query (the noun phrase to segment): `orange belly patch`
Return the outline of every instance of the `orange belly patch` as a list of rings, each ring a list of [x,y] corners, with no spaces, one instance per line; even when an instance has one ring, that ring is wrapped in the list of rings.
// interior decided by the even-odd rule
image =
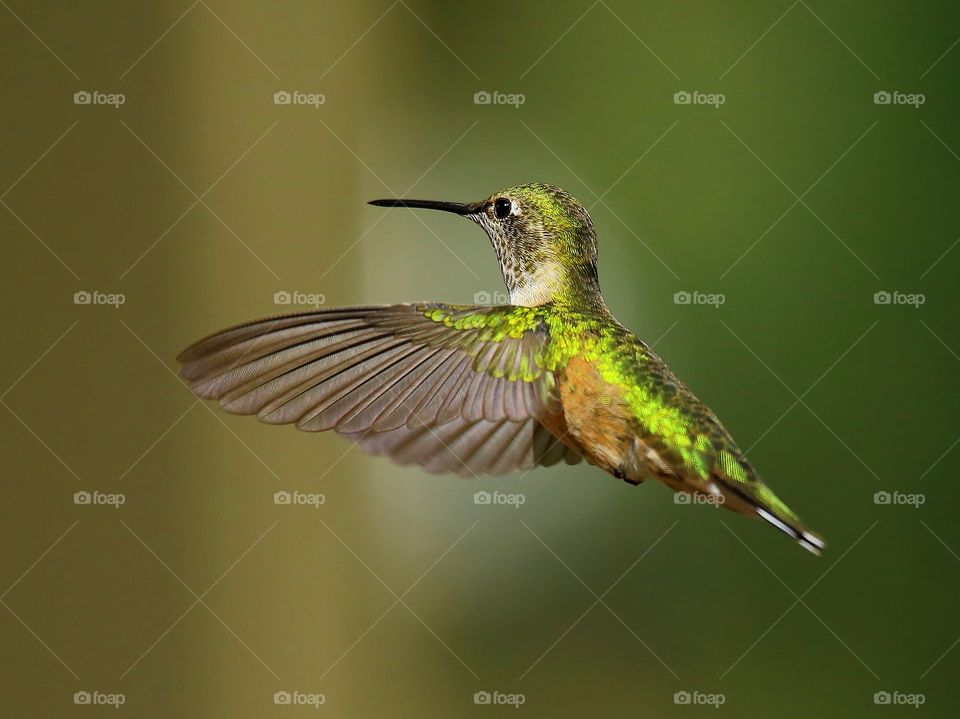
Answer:
[[[633,419],[623,398],[621,389],[602,380],[596,368],[586,360],[575,358],[570,360],[563,372],[557,374],[557,393],[563,412],[563,431],[567,432],[567,438],[572,439],[575,447],[589,462],[619,477],[637,482],[643,478],[633,454],[635,431]]]

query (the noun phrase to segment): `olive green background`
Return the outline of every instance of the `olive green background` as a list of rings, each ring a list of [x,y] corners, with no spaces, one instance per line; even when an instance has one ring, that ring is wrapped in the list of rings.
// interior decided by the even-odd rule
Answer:
[[[0,713],[9,716],[514,716],[876,716],[914,709],[874,705],[875,692],[923,694],[919,716],[958,715],[960,528],[956,520],[960,327],[957,322],[960,12],[952,3],[685,3],[608,0],[552,3],[296,2],[3,3],[0,9],[0,223],[6,343],[0,366],[3,478],[0,500]],[[677,505],[662,485],[627,486],[586,465],[474,480],[431,476],[353,451],[344,439],[263,425],[198,404],[174,375],[177,351],[206,333],[253,317],[294,308],[274,305],[275,292],[322,293],[328,305],[429,300],[472,302],[477,293],[503,292],[493,253],[477,228],[453,216],[372,209],[364,201],[384,195],[471,201],[525,180],[563,185],[591,207],[600,238],[600,275],[609,304],[718,413],[766,479],[831,545],[822,558],[810,556],[765,525],[724,511]],[[474,504],[479,489],[523,493],[521,508]],[[275,491],[323,493],[322,507],[275,505]],[[75,505],[75,491],[124,494],[122,507]],[[122,107],[73,104],[74,92],[124,93]],[[523,707],[474,705],[478,691],[523,694]],[[77,691],[124,695],[123,707],[76,706]],[[274,92],[294,90],[326,97],[319,107],[273,103]],[[73,304],[77,291],[124,294],[122,307]],[[321,708],[274,705],[281,691],[324,695]],[[674,104],[679,91],[724,94],[721,107]],[[923,106],[874,104],[874,92],[924,94]],[[478,91],[524,94],[522,106],[474,104]],[[923,294],[923,306],[874,304],[880,291]],[[722,695],[722,708],[676,704],[675,692]],[[674,303],[683,291],[724,295],[721,307]],[[922,496],[922,506],[876,504],[878,491]]]

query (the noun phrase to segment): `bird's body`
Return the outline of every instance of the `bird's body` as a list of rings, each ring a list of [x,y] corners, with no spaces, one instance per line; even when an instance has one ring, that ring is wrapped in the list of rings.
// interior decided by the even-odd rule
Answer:
[[[697,475],[697,467],[706,465],[707,458],[734,444],[713,416],[679,381],[645,343],[623,327],[603,307],[585,311],[548,306],[544,319],[550,337],[545,355],[555,378],[555,416],[550,416],[546,423],[555,435],[570,442],[587,460],[606,471],[631,483],[637,483],[651,477]],[[703,448],[703,457],[697,457],[694,448],[699,442]]]
[[[419,201],[379,201],[373,203],[448,210],[468,217],[484,228],[493,243],[513,303],[494,307],[427,303],[331,309],[261,320],[221,332],[195,344],[181,355],[182,373],[198,396],[218,399],[228,411],[256,415],[268,423],[293,423],[307,431],[334,430],[357,441],[365,449],[434,471],[475,475],[583,459],[630,484],[657,478],[675,490],[711,498],[733,510],[762,517],[816,553],[825,545],[760,480],[726,429],[645,343],[615,320],[600,295],[592,221],[581,205],[567,193],[549,185],[526,185],[508,189],[482,202],[465,205]]]

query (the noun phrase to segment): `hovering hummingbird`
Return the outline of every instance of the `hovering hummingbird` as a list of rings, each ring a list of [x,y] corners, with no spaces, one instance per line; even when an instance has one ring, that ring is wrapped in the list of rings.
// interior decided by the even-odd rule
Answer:
[[[224,409],[275,424],[295,423],[302,431],[336,430],[370,452],[387,455],[401,464],[417,464],[432,472],[453,472],[463,475],[496,474],[582,459],[634,485],[652,477],[678,491],[706,497],[742,514],[761,517],[816,554],[826,545],[763,483],[715,414],[694,395],[647,345],[617,321],[606,307],[598,282],[596,235],[584,205],[560,188],[540,183],[508,188],[476,203],[462,203],[401,199],[373,200],[372,206],[436,209],[464,216],[484,229],[496,252],[511,304],[498,306],[457,305],[432,302],[325,309],[258,320],[222,331],[198,342],[180,354],[181,374],[198,397],[218,400]]]

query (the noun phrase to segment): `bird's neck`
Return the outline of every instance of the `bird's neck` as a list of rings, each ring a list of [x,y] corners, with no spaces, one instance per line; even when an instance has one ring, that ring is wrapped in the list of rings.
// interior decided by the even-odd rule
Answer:
[[[589,264],[574,266],[564,265],[557,262],[544,262],[523,273],[503,273],[509,291],[511,304],[531,307],[551,303],[560,306],[595,306],[602,301],[595,265]]]

